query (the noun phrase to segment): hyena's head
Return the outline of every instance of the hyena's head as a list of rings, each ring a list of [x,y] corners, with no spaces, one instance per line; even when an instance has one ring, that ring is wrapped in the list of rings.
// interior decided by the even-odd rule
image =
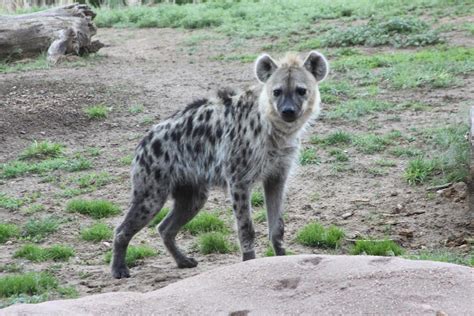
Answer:
[[[265,53],[259,57],[255,64],[255,72],[258,80],[264,85],[260,99],[260,104],[270,120],[293,125],[300,125],[308,120],[313,113],[319,113],[319,106],[320,100],[318,84],[326,78],[329,70],[329,66],[325,57],[320,53],[312,50],[304,60],[293,54],[289,54],[278,63]]]

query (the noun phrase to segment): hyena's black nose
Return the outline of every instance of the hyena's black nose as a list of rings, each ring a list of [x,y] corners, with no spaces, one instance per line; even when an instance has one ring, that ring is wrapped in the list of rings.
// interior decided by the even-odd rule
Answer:
[[[283,120],[288,121],[286,122],[291,122],[295,120],[296,118],[296,112],[294,108],[292,107],[286,107],[282,109],[281,113]]]

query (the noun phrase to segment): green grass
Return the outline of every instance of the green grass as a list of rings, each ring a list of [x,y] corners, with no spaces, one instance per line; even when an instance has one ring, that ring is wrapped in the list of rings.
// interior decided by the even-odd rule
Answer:
[[[324,226],[316,222],[308,224],[298,231],[296,239],[297,242],[305,246],[315,247],[332,248],[339,248],[343,238],[344,238],[345,234],[343,230],[334,226],[330,226],[329,228],[325,228]]]
[[[154,217],[148,225],[148,227],[154,228],[155,227],[167,216],[170,210],[168,209],[170,208],[162,208]]]
[[[316,144],[320,144],[328,146],[332,146],[347,145],[351,143],[352,139],[352,137],[350,133],[344,131],[338,130],[340,131],[333,132],[329,134],[323,138],[319,138],[318,136],[313,136],[311,139],[311,143]]]
[[[254,54],[234,55],[223,54],[219,54],[219,55],[212,57],[211,60],[222,61],[238,61],[242,63],[251,63],[255,61],[258,57],[258,55]]]
[[[331,149],[329,152],[330,156],[334,157],[336,162],[347,162],[349,159],[348,155],[341,150],[342,149]]]
[[[417,16],[425,13],[432,8],[438,9],[442,15],[454,14],[458,12],[465,14],[472,11],[472,6],[465,1],[457,3],[435,0],[370,1],[366,0],[359,1],[341,0],[328,1],[324,0],[304,0],[280,1],[270,4],[265,1],[208,1],[197,4],[146,6],[134,6],[112,9],[105,8],[96,10],[97,14],[95,21],[98,27],[166,27],[191,29],[204,28],[212,28],[216,31],[230,36],[247,38],[269,36],[277,36],[281,38],[292,38],[289,36],[305,32],[314,31],[316,23],[324,19],[335,19],[343,17],[365,19],[373,16],[384,17],[402,16],[408,13]],[[396,28],[393,22],[385,28],[389,30]]]
[[[356,240],[355,244],[351,250],[351,254],[355,255],[359,255],[364,254],[364,255],[385,256],[398,256],[403,253],[403,249],[393,241],[389,240],[380,240],[382,241],[374,240]]]
[[[357,80],[357,76],[360,76],[374,69],[379,68],[377,72],[369,72],[371,79],[377,82],[387,82],[391,88],[395,89],[432,88],[444,88],[453,86],[463,83],[455,76],[468,75],[474,71],[474,49],[461,47],[438,47],[434,49],[426,49],[415,52],[393,52],[380,54],[366,55],[355,55],[342,57],[332,63],[332,68],[337,71],[348,72],[349,76]]]
[[[76,184],[77,184],[80,189],[88,189],[93,190],[97,188],[105,185],[111,182],[113,178],[106,172],[94,173],[96,172],[93,173],[85,174],[78,177],[72,180]]]
[[[255,211],[253,218],[256,223],[262,223],[267,221],[267,214],[266,210],[260,210],[256,212]]]
[[[393,167],[397,166],[397,162],[389,159],[379,159],[375,161],[375,163],[376,165],[382,167]]]
[[[372,18],[366,24],[351,27],[333,32],[327,32],[330,33],[322,38],[321,45],[323,46],[338,47],[353,46],[357,45],[374,46],[388,45],[396,47],[423,46],[438,44],[445,42],[436,31],[431,29],[426,23],[416,18],[399,16],[401,17],[382,18]]]
[[[304,148],[300,153],[299,161],[301,165],[315,164],[319,163],[319,158],[316,153],[316,150],[313,148]]]
[[[20,154],[20,160],[29,159],[39,159],[56,158],[62,156],[64,147],[63,145],[56,143],[52,143],[48,141],[42,141],[40,142],[34,141],[27,149]]]
[[[41,219],[30,219],[23,227],[22,232],[22,236],[23,236],[34,241],[40,241],[49,235],[55,232],[59,229],[59,221],[51,217],[46,217]]]
[[[83,240],[88,241],[99,242],[103,240],[110,240],[113,236],[113,232],[111,228],[106,224],[104,223],[98,222],[89,227],[81,229],[80,235]]]
[[[58,288],[58,282],[56,278],[46,273],[29,272],[24,274],[12,275],[0,277],[0,297],[4,298],[22,294],[31,295],[39,295]]]
[[[22,247],[14,253],[14,258],[23,258],[35,262],[41,262],[49,260],[58,261],[68,261],[69,258],[74,256],[75,252],[73,248],[69,246],[61,245],[54,245],[50,247],[44,248],[31,244],[27,244]]]
[[[16,210],[20,208],[23,204],[25,202],[21,199],[13,198],[14,197],[9,197],[7,194],[0,192],[0,208],[2,208],[10,210]]]
[[[451,263],[469,266],[474,268],[474,254],[466,255],[461,254],[445,250],[435,250],[427,251],[429,250],[424,250],[417,253],[403,256],[408,259],[419,260],[426,260],[442,262]]]
[[[421,184],[430,181],[440,184],[450,182],[466,181],[469,174],[469,142],[464,138],[469,128],[464,124],[454,124],[446,126],[430,129],[424,131],[424,136],[432,147],[429,153],[433,158],[426,156],[419,156],[409,161],[404,173],[404,177],[407,182],[411,184]]]
[[[202,234],[198,238],[198,246],[199,250],[202,254],[219,253],[228,253],[233,251],[234,247],[227,239],[227,236],[221,232],[211,232]]]
[[[14,224],[0,223],[0,244],[4,243],[10,239],[15,238],[19,236],[20,231],[17,225]]]
[[[396,157],[414,157],[422,155],[422,153],[419,149],[410,147],[406,147],[396,146],[394,147],[389,149],[388,152],[392,155]]]
[[[223,220],[220,219],[217,214],[205,212],[202,212],[184,226],[183,228],[192,234],[195,235],[202,233],[211,232],[223,232],[223,233],[227,232],[227,228]]]
[[[261,207],[265,204],[264,195],[261,191],[257,190],[251,193],[251,205],[254,207]]]
[[[157,251],[148,246],[129,246],[127,249],[126,258],[125,260],[128,267],[133,267],[137,265],[139,260],[140,260],[158,255]],[[106,263],[110,263],[112,256],[112,252],[110,251],[105,254],[105,261]]]
[[[93,200],[76,199],[68,202],[66,208],[67,211],[71,212],[75,212],[86,215],[93,217],[91,218],[99,219],[116,215],[120,213],[120,208],[116,205],[109,201],[101,199]]]
[[[143,112],[144,110],[144,106],[141,104],[135,104],[137,105],[133,105],[128,109],[129,113],[134,114],[138,114]]]
[[[274,250],[272,246],[268,246],[265,251],[264,254],[265,257],[270,257],[275,256]],[[286,254],[284,255],[294,255],[294,253],[292,251],[288,250],[286,250]]]
[[[130,166],[134,158],[134,155],[129,155],[122,157],[119,161],[121,165],[126,166]]]
[[[367,134],[365,135],[358,135],[354,140],[354,144],[357,150],[365,154],[373,154],[385,150],[387,146],[392,143],[390,135],[383,135]]]
[[[338,119],[357,120],[367,115],[385,111],[394,108],[394,105],[388,102],[371,99],[353,99],[338,104],[331,108],[325,115],[330,119]]]
[[[20,72],[34,70],[45,69],[49,69],[50,65],[46,58],[46,54],[43,54],[33,59],[24,60],[16,62],[10,62],[0,61],[0,73],[7,73]]]
[[[109,110],[106,106],[102,104],[101,104],[96,105],[87,107],[84,111],[85,113],[89,118],[90,119],[95,120],[99,120],[104,119],[108,116]]]
[[[62,170],[72,172],[80,171],[90,169],[92,166],[92,162],[84,158],[73,158],[69,159],[63,158],[55,158],[53,159],[47,159],[42,161],[32,162],[16,160],[2,164],[0,164],[0,178],[13,178],[25,175],[26,174],[44,174],[56,170]]]

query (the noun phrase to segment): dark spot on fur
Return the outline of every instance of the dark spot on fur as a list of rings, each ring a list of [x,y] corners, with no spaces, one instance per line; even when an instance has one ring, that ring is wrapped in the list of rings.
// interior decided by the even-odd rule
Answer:
[[[164,157],[165,162],[169,162],[170,158],[168,152],[165,152]]]
[[[165,132],[164,136],[164,140],[167,141],[168,141],[169,137],[169,135],[168,131],[166,132]]]
[[[162,146],[160,140],[155,140],[152,144],[153,154],[154,152],[155,157],[159,158],[163,153]]]
[[[232,105],[232,97],[236,95],[236,91],[230,88],[223,88],[225,89],[220,89],[217,91],[217,95],[222,101],[225,106],[227,106],[227,107]]]
[[[150,174],[150,168],[144,157],[144,155],[140,155],[139,162],[142,167],[144,167],[147,174]]]
[[[238,193],[236,191],[234,194],[234,199],[237,203],[240,199],[240,197]]]
[[[155,179],[158,183],[160,181],[161,177],[161,171],[158,169],[157,169],[154,174]]]
[[[205,121],[208,122],[209,122],[210,119],[213,112],[214,111],[210,109],[208,110],[207,110],[205,115],[206,115],[205,117]]]
[[[191,116],[189,116],[187,120],[186,129],[186,136],[190,137],[189,136],[191,135],[193,128],[193,117]]]

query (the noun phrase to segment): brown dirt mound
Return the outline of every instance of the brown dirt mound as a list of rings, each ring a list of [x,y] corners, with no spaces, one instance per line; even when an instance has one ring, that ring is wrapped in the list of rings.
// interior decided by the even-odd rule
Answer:
[[[177,282],[159,290],[143,294],[131,292],[121,292],[96,295],[73,300],[53,301],[35,305],[16,305],[1,311],[6,315],[131,315],[178,315],[252,315],[379,314],[399,315],[404,314],[469,315],[474,309],[474,287],[472,282],[473,272],[472,268],[450,264],[426,261],[415,261],[397,258],[362,256],[301,255],[299,256],[275,257],[248,261],[220,268]]]

